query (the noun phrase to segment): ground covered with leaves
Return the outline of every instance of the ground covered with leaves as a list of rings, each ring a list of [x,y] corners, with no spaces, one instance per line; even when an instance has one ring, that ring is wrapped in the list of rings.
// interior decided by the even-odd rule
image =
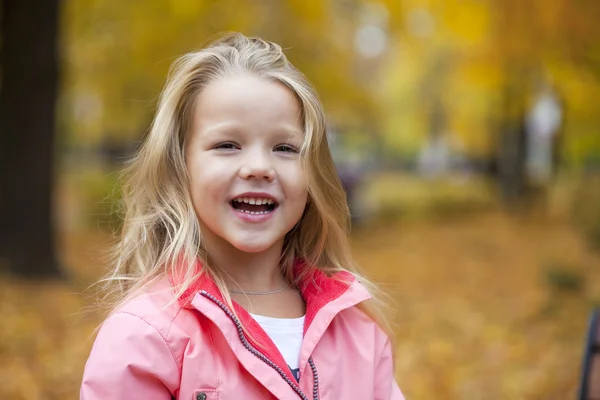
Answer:
[[[575,397],[580,376],[580,367],[589,311],[600,299],[600,256],[588,247],[578,231],[566,222],[511,216],[495,211],[474,216],[432,221],[396,221],[385,226],[377,225],[356,229],[353,239],[355,253],[365,272],[385,289],[394,301],[397,351],[397,378],[408,399],[486,399],[566,399]],[[86,309],[93,302],[85,290],[100,274],[108,237],[104,233],[65,234],[60,241],[64,263],[71,278],[68,283],[20,282],[3,275],[0,279],[0,399],[78,399],[78,389],[84,364],[93,340],[93,331],[99,322],[97,314]]]

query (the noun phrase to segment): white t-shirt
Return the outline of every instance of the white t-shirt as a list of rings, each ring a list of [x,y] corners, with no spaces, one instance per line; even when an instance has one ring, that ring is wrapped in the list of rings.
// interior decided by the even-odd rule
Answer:
[[[299,358],[303,335],[304,323],[305,317],[293,318],[277,318],[251,314],[251,315],[269,336],[279,350],[295,377],[299,380]]]

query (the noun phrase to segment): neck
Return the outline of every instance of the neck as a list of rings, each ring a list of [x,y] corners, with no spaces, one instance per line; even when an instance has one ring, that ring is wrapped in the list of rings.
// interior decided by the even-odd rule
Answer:
[[[264,251],[255,253],[250,253],[244,252],[232,246],[228,242],[210,241],[206,245],[208,256],[208,260],[212,267],[221,273],[228,287],[235,290],[263,292],[278,289],[287,284],[282,274],[280,267],[280,258],[283,246],[283,242],[277,243],[270,248]]]

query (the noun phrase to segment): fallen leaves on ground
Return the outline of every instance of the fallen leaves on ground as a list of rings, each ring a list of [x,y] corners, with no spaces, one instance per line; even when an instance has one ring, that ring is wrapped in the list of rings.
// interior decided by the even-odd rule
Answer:
[[[398,380],[408,399],[470,399],[573,399],[578,386],[582,353],[589,311],[600,297],[600,257],[586,248],[579,233],[564,221],[539,221],[506,216],[500,212],[473,217],[440,221],[397,222],[392,226],[358,228],[352,238],[355,255],[369,277],[380,283],[394,300]],[[93,331],[100,321],[98,315],[88,310],[91,303],[84,290],[101,272],[106,234],[65,234],[62,239],[63,259],[72,278],[69,283],[41,283],[17,281],[5,276],[0,277],[0,381],[0,399],[78,399],[78,389],[85,361],[93,341]],[[560,265],[571,274],[582,277],[583,284],[571,287],[553,283],[547,265]]]

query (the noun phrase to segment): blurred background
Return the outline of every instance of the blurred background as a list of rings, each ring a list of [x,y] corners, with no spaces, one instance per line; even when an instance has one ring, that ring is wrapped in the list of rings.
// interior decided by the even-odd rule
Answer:
[[[239,31],[281,43],[290,59],[316,85],[327,111],[331,146],[350,201],[354,221],[352,241],[356,257],[369,277],[380,283],[394,300],[398,381],[408,399],[574,399],[578,389],[588,315],[600,298],[600,2],[591,0],[147,0],[141,3],[112,0],[2,0],[0,114],[0,399],[76,399],[82,372],[100,316],[90,310],[95,300],[88,288],[106,271],[106,251],[120,225],[118,171],[135,150],[150,123],[169,65],[178,55],[203,46],[220,31]]]

